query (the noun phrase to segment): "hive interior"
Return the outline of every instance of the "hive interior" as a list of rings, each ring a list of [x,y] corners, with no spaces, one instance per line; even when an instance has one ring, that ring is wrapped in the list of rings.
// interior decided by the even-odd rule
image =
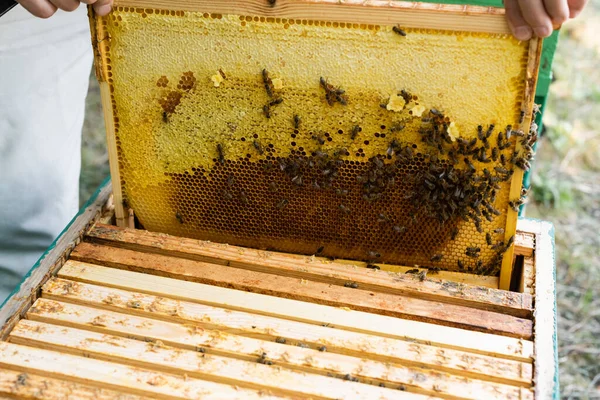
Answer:
[[[511,185],[520,184],[523,171],[513,164],[523,161],[525,138],[513,134],[507,141],[507,125],[517,132],[522,124],[530,44],[501,34],[412,29],[395,32],[391,26],[119,7],[99,21],[97,44],[110,88],[123,206],[131,208],[145,229],[182,236],[274,250],[407,265],[419,265],[497,276],[504,257],[511,257],[505,246],[514,231],[517,214],[509,206]],[[489,138],[483,138],[493,124]]]

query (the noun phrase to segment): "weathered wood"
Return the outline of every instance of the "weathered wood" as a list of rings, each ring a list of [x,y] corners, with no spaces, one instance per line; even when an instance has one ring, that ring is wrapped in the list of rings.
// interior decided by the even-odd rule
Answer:
[[[535,37],[529,41],[529,49],[528,53],[524,94],[521,109],[523,115],[522,122],[517,127],[525,132],[529,132],[533,116],[533,109],[538,73],[541,57],[541,52],[543,39]],[[513,258],[515,247],[513,244],[504,254],[500,272],[499,283],[499,289],[510,291],[510,286],[513,270]],[[511,180],[509,195],[509,200],[520,198],[524,171],[520,168],[516,168]],[[518,217],[518,213],[509,206],[506,213],[505,241],[508,241],[511,236],[516,234]],[[516,151],[523,151],[523,146],[519,140],[516,145]]]
[[[534,257],[524,257],[523,262],[523,267],[522,276],[520,284],[520,291],[532,295],[534,294],[535,278],[535,264]]]
[[[203,380],[159,372],[83,357],[35,348],[0,341],[0,366],[55,378],[63,378],[80,382],[87,384],[92,382],[107,388],[160,399],[263,399],[273,399],[282,397],[270,395],[254,390],[238,388],[228,385],[211,382]]]
[[[385,362],[436,370],[483,380],[525,386],[530,386],[532,379],[532,367],[531,363],[500,359],[482,355],[417,343],[411,340],[399,340],[361,333],[291,321],[171,299],[55,278],[44,286],[42,296],[46,298],[147,317],[186,324],[193,323],[207,329],[212,329],[272,341],[284,339],[289,344],[302,343],[314,349],[325,346],[328,352],[332,352]]]
[[[514,254],[529,257],[533,256],[535,245],[535,235],[529,232],[518,231],[515,235],[514,244]],[[521,226],[517,223],[517,230]]]
[[[65,380],[50,378],[26,372],[9,370],[0,368],[0,400],[4,394],[10,396],[5,398],[32,399],[59,400],[142,400],[143,397],[107,389]]]
[[[107,81],[99,79],[99,85],[105,125],[107,142],[107,150],[109,158],[109,165],[110,173],[113,183],[114,208],[116,224],[121,227],[128,227],[129,223],[129,216],[124,208],[119,165],[117,144],[116,139],[116,133],[110,85]],[[97,28],[101,31],[97,32],[105,38],[106,33],[102,31],[104,29],[100,23]],[[97,57],[94,65],[103,65]],[[100,45],[106,46],[108,41],[104,40]],[[98,40],[103,40],[92,37],[92,43]]]
[[[121,314],[104,310],[90,309],[86,307],[40,299],[30,314],[36,320],[104,333],[156,343],[176,347],[181,349],[201,351],[201,353],[247,360],[255,362],[263,353],[277,367],[281,367],[318,374],[344,378],[348,374],[362,382],[377,385],[382,383],[387,387],[398,387],[404,385],[406,390],[443,397],[460,398],[489,398],[490,394],[497,392],[505,396],[512,397],[529,392],[525,388],[494,383],[443,373],[425,368],[409,368],[398,365],[354,357],[269,341],[265,341],[234,335],[224,331],[208,330],[196,325],[186,325]],[[147,348],[154,345],[143,343]]]
[[[6,337],[8,333],[16,323],[20,317],[35,300],[39,288],[60,268],[91,223],[100,216],[102,208],[111,193],[111,183],[107,180],[78,213],[54,242],[36,263],[17,289],[16,293],[9,297],[0,309],[0,340]]]
[[[532,342],[525,340],[442,326],[431,329],[431,324],[356,311],[346,308],[339,308],[281,298],[275,299],[271,296],[246,292],[208,285],[98,266],[82,267],[72,264],[62,268],[59,273],[60,277],[80,281],[189,301],[231,309],[316,324],[330,323],[339,328],[395,338],[411,337],[420,342],[523,361],[529,361],[532,355]]]
[[[396,389],[392,390],[366,384],[282,368],[276,364],[269,365],[259,362],[260,357],[253,361],[247,361],[175,348],[158,341],[151,343],[81,330],[56,326],[30,321],[21,321],[12,332],[10,338],[11,342],[80,355],[87,355],[92,358],[123,363],[137,367],[146,368],[176,374],[184,374],[190,377],[255,389],[269,391],[274,394],[319,398],[346,398],[359,399],[392,398],[397,395]],[[495,385],[494,388],[515,399],[520,395],[521,389]],[[482,390],[469,397],[474,399],[491,396],[492,385],[488,391]],[[444,380],[436,379],[439,391],[429,390],[430,395],[442,394],[446,391],[442,387]],[[455,388],[461,384],[454,379]],[[270,362],[268,352],[264,358]]]
[[[391,2],[376,0],[367,2],[360,0],[347,0],[340,2],[333,0],[292,1],[288,0],[278,0],[271,5],[269,1],[257,0],[242,1],[238,0],[190,0],[183,2],[168,0],[124,0],[119,2],[119,6],[164,9],[182,11],[197,11],[210,13],[261,16],[302,20],[324,20],[334,22],[349,22],[361,24],[399,24],[404,27],[483,32],[502,34],[511,34],[504,16],[504,10],[499,8],[457,5],[419,3],[396,1]]]
[[[547,399],[554,398],[558,390],[557,337],[557,319],[556,298],[554,232],[554,226],[548,222],[532,220],[520,220],[520,225],[525,230],[535,234],[535,243],[536,247],[534,261],[535,285],[535,299],[536,309],[534,318],[535,346],[535,358],[534,371],[535,395],[536,399]]]
[[[144,273],[258,293],[280,297],[339,307],[348,307],[355,310],[407,319],[422,321],[526,339],[532,338],[532,321],[518,317],[462,306],[385,293],[363,290],[359,287],[354,289],[342,286],[241,269],[214,264],[128,250],[83,243],[74,259],[83,259],[102,265]]]
[[[145,231],[129,231],[110,226],[97,224],[86,237],[96,243],[121,248],[217,264],[320,282],[342,285],[350,281],[358,283],[362,289],[386,293],[397,294],[471,307],[526,318],[531,317],[533,308],[531,296],[517,293],[485,288],[437,279],[442,274],[432,275],[422,283],[412,275],[364,268],[341,262],[333,262],[320,258],[265,251],[177,237]],[[94,260],[94,250],[83,243],[72,255],[73,259],[85,261]]]

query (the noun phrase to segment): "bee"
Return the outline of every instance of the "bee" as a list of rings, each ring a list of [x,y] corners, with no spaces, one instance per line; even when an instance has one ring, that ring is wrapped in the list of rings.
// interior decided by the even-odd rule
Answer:
[[[335,194],[338,196],[347,196],[348,194],[348,190],[346,189],[337,188],[335,191]]]
[[[427,270],[422,270],[424,271],[419,272],[417,276],[418,276],[419,281],[423,282],[426,278],[427,274]]]
[[[434,108],[429,109],[430,113],[434,115],[439,117],[443,116],[442,112],[441,112],[438,110]]]
[[[402,131],[405,127],[405,125],[401,123],[395,123],[389,128],[391,132],[395,132]]]
[[[225,74],[221,68],[220,67],[218,71],[219,73],[223,79],[227,79],[226,75]]]
[[[175,216],[177,220],[178,220],[180,224],[183,224],[184,222],[184,220],[182,216],[179,212],[176,212]]]
[[[321,145],[325,144],[325,139],[323,139],[323,138],[319,136],[313,135],[311,138],[317,142]]]
[[[271,118],[272,115],[270,106],[268,104],[263,106],[263,112],[266,117],[267,118]]]
[[[519,204],[519,201],[511,200],[513,201],[509,201],[508,205],[513,211],[518,212],[521,204]]]
[[[486,130],[485,137],[486,139],[490,137],[492,134],[495,127],[495,125],[494,124],[490,124],[487,131]]]
[[[396,225],[391,229],[393,229],[395,233],[401,234],[405,232],[407,227]]]
[[[238,197],[242,204],[247,205],[249,202],[246,192],[243,190],[242,189],[239,193]]]
[[[483,127],[482,125],[478,125],[477,130],[477,135],[479,139],[479,140],[483,140],[485,136],[484,135],[483,131]]]
[[[480,162],[487,163],[491,162],[491,160],[487,158],[487,155],[485,147],[481,147],[480,150],[480,154],[478,159]]]
[[[405,37],[407,36],[407,34],[403,29],[398,26],[395,26],[392,28],[393,32],[394,32],[399,35]]]
[[[322,352],[326,352],[327,350],[326,346],[321,346],[317,348],[318,350],[318,351]]]
[[[360,286],[355,282],[346,282],[344,285],[344,287],[354,288],[358,288]]]
[[[168,113],[165,111],[163,111],[162,115],[162,119],[164,123],[168,123],[169,122]]]
[[[378,216],[377,222],[380,223],[385,223],[390,222],[390,219],[385,215],[380,213]]]
[[[499,151],[497,147],[493,147],[495,148],[492,148],[491,157],[494,162],[496,162],[498,159]]]
[[[276,5],[276,1],[278,0],[267,0],[267,1],[271,7],[274,7]]]
[[[436,254],[430,258],[430,261],[433,262],[438,262],[442,260],[443,256],[443,254]]]
[[[263,69],[262,71],[263,83],[269,97],[273,97],[273,89],[274,91],[273,84],[272,79],[271,79],[267,70]]]
[[[344,377],[344,379],[350,381],[354,382],[358,382],[359,380],[358,378],[354,377],[349,374],[346,374]]]
[[[371,259],[380,258],[381,256],[381,254],[375,251],[370,250],[370,251],[367,252],[367,257]]]
[[[459,269],[462,270],[465,268],[465,267],[462,261],[461,260],[457,260],[457,264]]]
[[[278,188],[276,183],[274,182],[270,182],[269,185],[269,191],[272,193],[274,193],[278,191]]]
[[[453,228],[450,234],[450,236],[451,240],[455,240],[459,232],[458,228]]]
[[[506,245],[506,248],[510,248],[513,245],[514,241],[514,235],[510,237]]]
[[[352,128],[350,135],[350,136],[353,141],[361,130],[362,130],[360,126],[356,125]]]
[[[467,166],[471,171],[475,172],[475,170],[476,170],[474,166],[469,159],[465,157],[464,160],[464,161]]]
[[[499,229],[495,229],[494,232],[494,233],[499,234],[504,234],[504,232],[505,232],[503,228],[497,228]]]
[[[415,268],[413,269],[408,270],[404,273],[407,274],[418,274],[420,270],[417,268]]]
[[[277,203],[276,207],[280,210],[286,207],[289,203],[290,202],[286,199],[282,199]]]
[[[490,247],[494,250],[496,250],[504,248],[504,242],[502,241],[500,241],[498,242],[492,246]]]
[[[224,152],[222,144],[217,144],[217,148],[218,158],[219,163],[224,164],[225,162]]]
[[[374,264],[368,263],[366,266],[366,268],[371,269],[380,270],[380,267]]]
[[[299,128],[301,121],[301,117],[298,115],[294,115],[293,121],[295,130],[296,129],[300,129]]]
[[[525,111],[522,110],[520,111],[519,124],[523,124],[525,116]]]
[[[234,196],[227,190],[223,190],[222,193],[225,200],[232,200]]]
[[[16,384],[18,385],[16,386],[22,386],[26,385],[28,376],[26,373],[22,373],[18,375]]]
[[[269,105],[270,107],[281,104],[283,102],[283,98],[279,97],[270,102]]]
[[[257,360],[258,363],[266,365],[271,365],[274,363],[266,358],[266,353],[262,353],[261,357]]]
[[[341,203],[338,207],[338,208],[342,213],[346,214],[346,215],[350,213],[350,209],[344,205],[342,204]]]
[[[486,233],[486,241],[489,246],[491,246],[493,244],[491,235],[488,231],[488,233]]]
[[[323,253],[324,249],[324,246],[320,246],[315,253],[316,257],[317,256]]]
[[[258,140],[254,140],[253,145],[255,149],[258,153],[260,155],[262,155],[264,152],[264,150],[262,146]]]
[[[277,337],[275,341],[280,344],[284,344],[286,343],[286,339],[281,337]]]
[[[481,270],[483,266],[483,261],[479,260],[477,260],[476,263],[476,268],[477,270]]]

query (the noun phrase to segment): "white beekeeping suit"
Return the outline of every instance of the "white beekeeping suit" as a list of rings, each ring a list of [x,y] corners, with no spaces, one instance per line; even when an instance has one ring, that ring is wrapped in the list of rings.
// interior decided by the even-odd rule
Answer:
[[[0,18],[0,304],[9,293],[63,229],[78,210],[78,185],[80,169],[81,132],[92,57],[91,43],[85,5],[70,13],[59,10],[49,19],[41,19],[33,16],[19,5]]]

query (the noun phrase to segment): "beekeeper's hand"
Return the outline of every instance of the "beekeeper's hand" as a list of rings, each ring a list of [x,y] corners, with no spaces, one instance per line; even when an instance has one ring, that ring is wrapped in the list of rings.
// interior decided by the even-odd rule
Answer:
[[[73,11],[77,9],[81,3],[94,5],[93,7],[97,15],[102,16],[108,14],[111,10],[113,0],[17,0],[25,9],[35,16],[42,18],[49,18],[59,9],[66,11]]]
[[[588,0],[504,0],[504,3],[509,26],[515,37],[520,40],[528,40],[534,35],[542,38],[550,36],[553,30],[553,25],[557,26],[565,22],[570,18],[575,18],[583,9]]]

